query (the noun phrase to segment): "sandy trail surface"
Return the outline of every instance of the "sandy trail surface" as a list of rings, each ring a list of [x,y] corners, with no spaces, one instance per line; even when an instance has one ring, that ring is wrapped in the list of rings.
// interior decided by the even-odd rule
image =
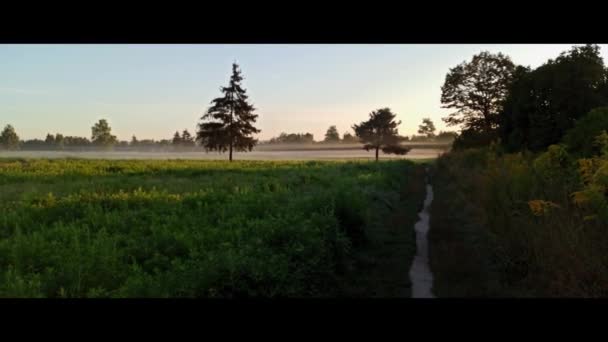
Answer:
[[[409,273],[412,284],[412,298],[435,298],[431,291],[433,283],[433,275],[430,269],[428,251],[428,236],[430,215],[429,212],[430,205],[433,199],[433,190],[431,185],[427,183],[426,188],[426,196],[423,209],[419,214],[419,220],[414,227],[416,235],[416,247],[417,251],[410,269]]]

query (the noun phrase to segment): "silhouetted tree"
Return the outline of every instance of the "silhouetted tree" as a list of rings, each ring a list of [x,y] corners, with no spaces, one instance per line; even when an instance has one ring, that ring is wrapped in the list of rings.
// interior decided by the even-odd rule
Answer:
[[[232,161],[233,150],[240,151],[251,151],[257,142],[251,135],[261,131],[252,125],[257,120],[258,115],[254,113],[255,108],[248,101],[248,96],[245,89],[241,85],[243,78],[237,64],[233,62],[232,69],[232,73],[228,87],[221,87],[221,90],[224,95],[211,101],[212,105],[202,117],[203,122],[198,125],[197,138],[206,151],[215,150],[222,152],[229,151],[229,160]]]
[[[428,138],[432,138],[436,135],[434,133],[436,129],[435,128],[434,124],[430,118],[424,118],[422,123],[423,124],[419,125],[418,133],[426,135]]]
[[[515,66],[509,57],[499,53],[494,55],[486,51],[473,56],[471,62],[464,62],[449,70],[442,87],[441,102],[444,108],[452,108],[458,110],[442,119],[450,126],[462,125],[464,130],[471,129],[485,132],[489,132],[495,129],[498,123],[498,114],[502,109],[503,103],[507,95],[507,91],[512,82]]]
[[[364,144],[364,148],[367,152],[371,149],[375,149],[375,159],[378,160],[380,148],[385,153],[389,153],[403,155],[409,152],[410,148],[404,147],[399,145],[399,138],[397,126],[402,122],[395,122],[396,115],[388,108],[383,108],[369,113],[369,120],[353,126],[356,135]]]
[[[10,125],[6,125],[4,129],[0,135],[0,145],[1,145],[6,149],[17,149],[19,146],[20,142],[19,138],[12,125],[8,124]]]
[[[331,125],[326,132],[324,142],[332,143],[339,142],[340,140],[340,136],[335,125]]]
[[[194,143],[194,139],[188,131],[186,128],[182,133],[181,141],[183,146],[194,146],[195,142]]]
[[[174,135],[172,140],[172,144],[175,146],[181,146],[182,144],[182,139],[179,132],[177,130]]]
[[[133,135],[130,143],[131,144],[129,145],[134,147],[138,145],[138,141],[135,135]]]
[[[608,105],[608,71],[605,67],[597,45],[586,45],[573,48],[533,70],[526,68],[518,68],[501,116],[500,125],[500,133],[502,140],[510,151],[528,149],[535,151],[543,150],[550,145],[560,142],[565,133],[574,126],[575,122],[595,108]]]
[[[111,129],[109,125],[105,119],[100,119],[92,128],[92,136],[91,140],[94,145],[106,147],[110,147],[117,142],[116,136],[111,134]]]

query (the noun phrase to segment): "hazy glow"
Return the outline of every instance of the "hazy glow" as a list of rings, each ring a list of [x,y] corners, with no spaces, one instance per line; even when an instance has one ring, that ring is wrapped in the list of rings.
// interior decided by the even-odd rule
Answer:
[[[119,140],[129,140],[133,134],[140,139],[155,139],[170,138],[175,131],[187,128],[191,133],[211,100],[219,95],[219,87],[227,83],[231,64],[235,59],[240,64],[245,76],[244,84],[260,114],[258,125],[262,132],[258,138],[267,139],[282,132],[311,132],[319,141],[329,125],[336,125],[341,134],[354,123],[364,120],[369,112],[380,107],[391,107],[402,121],[400,134],[413,135],[424,116],[432,117],[438,130],[447,129],[440,118],[450,112],[440,107],[440,87],[449,68],[484,50],[507,53],[516,63],[535,67],[569,49],[572,45],[1,45],[0,53],[0,126],[11,123],[22,139],[44,138],[47,132],[89,137],[92,124],[100,118],[107,118]],[[608,45],[600,45],[604,60],[608,55]]]

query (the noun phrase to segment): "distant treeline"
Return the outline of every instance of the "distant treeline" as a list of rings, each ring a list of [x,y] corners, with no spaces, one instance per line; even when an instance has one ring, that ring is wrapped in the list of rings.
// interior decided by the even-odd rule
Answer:
[[[200,150],[196,145],[194,137],[185,129],[181,134],[176,131],[172,139],[164,139],[160,140],[148,139],[138,140],[136,136],[132,137],[131,141],[123,141],[117,140],[115,136],[111,135],[109,126],[105,120],[101,120],[94,126],[92,140],[85,137],[71,136],[65,136],[61,133],[53,134],[48,133],[44,140],[38,139],[20,140],[15,130],[11,125],[7,125],[0,135],[0,144],[4,149],[39,150],[91,151],[107,149],[129,151],[127,150],[142,151],[177,151]]]
[[[175,132],[173,138],[157,140],[151,139],[144,139],[140,140],[134,135],[130,141],[120,140],[110,134],[111,130],[106,120],[100,120],[93,128],[92,138],[73,136],[65,136],[60,133],[52,134],[48,133],[44,140],[38,139],[20,140],[12,125],[7,125],[0,135],[0,147],[7,149],[36,150],[41,151],[51,150],[84,151],[104,150],[139,151],[161,151],[165,152],[178,151],[198,151],[202,149],[197,142],[194,136],[186,129],[181,132]],[[263,145],[270,144],[354,144],[361,143],[360,139],[350,133],[346,132],[340,137],[335,126],[330,126],[324,140],[316,141],[311,133],[283,133],[266,141],[258,142]],[[436,135],[432,132],[425,132],[426,134],[407,136],[399,136],[400,142],[443,142],[450,143],[459,135],[455,132],[440,132]]]
[[[266,141],[260,141],[260,144],[320,144],[335,143],[352,144],[361,143],[360,139],[350,133],[345,132],[341,139],[335,126],[331,126],[328,130],[323,140],[319,141],[314,141],[314,135],[310,133],[288,133],[282,132],[278,137],[274,137]],[[440,142],[451,143],[458,135],[458,133],[451,131],[440,131],[436,136],[434,133],[434,126],[432,130],[422,132],[425,134],[406,136],[399,136],[399,140],[402,142]],[[424,119],[429,120],[432,125],[431,119]]]

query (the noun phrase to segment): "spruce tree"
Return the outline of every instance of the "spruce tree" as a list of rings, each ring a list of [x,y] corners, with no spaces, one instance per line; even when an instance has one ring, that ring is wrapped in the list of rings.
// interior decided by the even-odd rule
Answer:
[[[232,69],[232,74],[228,87],[220,87],[224,97],[218,97],[211,101],[211,106],[201,118],[202,122],[198,124],[197,139],[206,151],[215,150],[219,152],[224,152],[229,151],[229,160],[232,161],[232,157],[233,151],[251,151],[257,142],[251,135],[261,131],[252,125],[259,115],[253,113],[255,109],[248,101],[248,97],[245,90],[241,85],[243,78],[237,64],[233,62]]]

